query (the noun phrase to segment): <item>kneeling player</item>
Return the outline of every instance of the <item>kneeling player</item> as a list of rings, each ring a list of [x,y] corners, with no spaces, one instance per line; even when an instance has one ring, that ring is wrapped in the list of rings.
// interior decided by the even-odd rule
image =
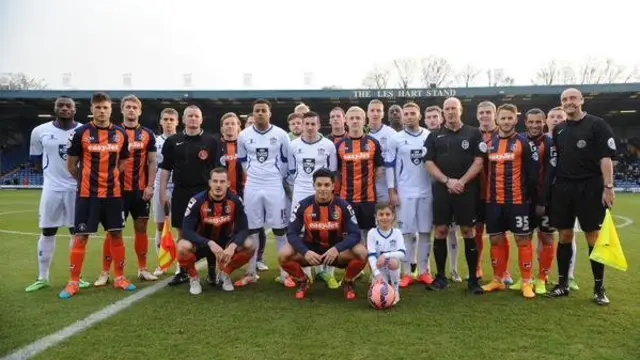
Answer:
[[[281,266],[299,285],[296,295],[297,299],[304,299],[311,283],[302,268],[309,266],[325,265],[346,268],[344,284],[345,296],[347,300],[354,300],[356,296],[354,289],[354,280],[366,265],[367,251],[364,245],[360,244],[360,233],[353,208],[342,199],[333,195],[335,176],[333,172],[322,167],[313,173],[313,180],[315,195],[306,198],[295,204],[293,214],[288,229],[288,243],[279,252],[278,259]]]
[[[245,264],[252,258],[256,245],[246,240],[249,234],[244,207],[241,199],[230,191],[226,169],[222,168],[217,168],[211,171],[209,182],[209,190],[197,194],[189,201],[183,223],[183,239],[178,241],[177,247],[180,266],[186,270],[190,279],[190,293],[196,295],[201,293],[202,289],[195,265],[196,261],[207,256],[209,252],[214,254],[216,258],[216,263],[220,265],[219,276],[224,291],[233,291],[234,287],[230,277],[231,273]]]
[[[398,303],[400,299],[399,291],[400,275],[400,265],[406,255],[406,249],[402,232],[398,228],[393,228],[394,218],[394,213],[389,204],[383,202],[376,205],[376,212],[377,228],[372,229],[368,232],[367,241],[367,245],[369,264],[376,281],[381,280],[386,282],[393,286],[396,296],[394,301],[394,305]]]

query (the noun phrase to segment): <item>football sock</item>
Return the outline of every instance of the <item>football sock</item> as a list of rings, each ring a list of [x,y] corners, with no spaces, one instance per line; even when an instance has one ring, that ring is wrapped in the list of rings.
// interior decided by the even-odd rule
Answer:
[[[73,247],[75,241],[75,237],[74,235],[70,235],[69,246],[70,251]]]
[[[111,235],[108,231],[105,235],[105,238],[103,243],[102,270],[104,272],[109,272],[111,267],[112,260],[111,247]]]
[[[137,257],[138,263],[138,269],[147,269],[147,262],[148,240],[148,236],[146,232],[142,233],[135,233],[135,239],[134,246]]]
[[[329,276],[334,277],[335,275],[335,267],[331,266],[325,266],[324,268],[325,274],[326,272]]]
[[[484,245],[484,226],[480,227],[479,225],[476,229],[476,233],[475,238],[477,250],[478,254],[477,271],[481,269],[482,267],[482,260]]]
[[[280,235],[282,236],[275,235],[276,241],[276,248],[278,255],[280,251],[287,243],[287,239],[286,235]],[[285,270],[281,268],[280,270],[282,279],[286,278],[287,274]],[[255,272],[255,266],[254,269],[254,274]]]
[[[304,273],[300,264],[294,261],[291,261],[281,264],[281,269],[289,275],[295,280],[298,281],[303,281],[307,278],[306,277],[305,273]]]
[[[411,263],[410,266],[410,272],[413,273],[416,271],[417,267],[417,263]]]
[[[400,273],[400,268],[399,268],[395,270],[388,270],[389,274],[390,281],[390,285],[392,285],[395,291],[399,291]]]
[[[162,236],[162,232],[160,231],[156,231],[155,236],[155,244],[156,254],[159,254],[161,243]]]
[[[531,241],[527,241],[526,243],[518,245],[518,254],[519,264],[522,280],[525,282],[529,282],[532,280],[533,260],[533,247]]]
[[[452,271],[458,272],[458,233],[456,227],[451,226],[448,233],[447,238],[447,243],[449,254],[450,263],[450,267]]]
[[[539,279],[546,279],[550,273],[552,266],[555,253],[555,243],[550,243],[552,244],[547,244],[543,245],[540,252],[539,261]]]
[[[247,275],[255,275],[257,271],[257,260],[258,252],[256,251],[251,258],[248,263],[247,269],[246,272]],[[254,233],[249,236],[248,239],[250,239],[251,243],[255,245],[255,244],[259,243],[259,237],[258,233]],[[278,250],[279,252],[279,247]]]
[[[427,272],[431,249],[431,233],[419,233],[418,238],[418,269],[420,274]]]
[[[80,241],[77,237],[74,241],[73,247],[70,252],[70,277],[71,281],[79,282],[80,278],[81,273],[86,251],[86,247],[87,241]]]
[[[509,269],[511,250],[511,243],[507,237],[505,233],[505,238],[502,245],[503,245],[504,259],[504,271],[505,273],[501,277],[506,278],[507,273]]]
[[[445,273],[447,254],[447,246],[446,239],[441,239],[435,238],[433,245],[433,251],[435,259],[437,272],[437,277],[446,277]]]
[[[345,281],[350,282],[357,277],[367,264],[365,261],[357,260],[351,260],[347,266],[345,272]]]
[[[403,261],[403,274],[410,274],[412,270],[411,265],[413,263],[415,256],[415,249],[414,245],[415,235],[413,234],[403,234],[404,240],[405,241],[406,255]]]
[[[563,243],[559,243],[557,247],[557,253],[558,275],[559,285],[566,287],[568,286],[569,267],[572,255],[573,250],[571,244]]]
[[[504,248],[501,243],[492,243],[490,247],[491,262],[494,274],[494,277],[502,280],[502,278],[505,266],[504,265],[504,254],[503,250]]]
[[[197,260],[197,259],[194,253],[189,252],[185,255],[179,255],[178,258],[179,263],[181,268],[185,270],[188,275],[193,278],[198,277],[198,273],[195,267],[195,264]]]
[[[594,291],[598,291],[602,289],[603,285],[604,271],[604,264],[601,263],[590,259],[590,262],[594,280]],[[589,255],[591,255],[592,250],[593,252],[594,247],[590,246],[589,247]]]
[[[111,254],[113,259],[114,267],[114,275],[116,278],[124,276],[125,256],[125,248],[122,236],[122,234],[115,236],[111,233],[111,242],[110,240],[111,248]]]
[[[217,259],[213,253],[209,251],[206,255],[206,259],[208,271],[208,276],[215,278],[216,274]]]
[[[266,242],[266,234],[264,228],[261,228],[258,234],[258,240],[259,240],[258,244],[257,261],[263,261],[263,255],[265,250]]]
[[[468,268],[469,274],[469,280],[477,280],[476,272],[478,264],[478,253],[477,246],[475,238],[464,238],[465,248],[465,256]]]
[[[316,274],[320,273],[321,272],[325,271],[325,266],[323,265],[317,265],[319,266],[314,266],[313,268]]]
[[[253,251],[249,250],[244,250],[242,251],[237,251],[232,257],[229,262],[223,270],[224,274],[230,275],[231,273],[245,264],[250,260],[253,255]]]
[[[573,238],[571,245],[572,249],[572,254],[569,265],[568,275],[570,279],[574,279],[575,277],[575,273],[574,273],[576,261],[577,251],[577,245],[576,241],[575,232]]]
[[[49,280],[49,272],[52,260],[53,255],[55,250],[56,238],[55,236],[45,236],[41,234],[37,245],[38,257],[39,273],[38,280]]]

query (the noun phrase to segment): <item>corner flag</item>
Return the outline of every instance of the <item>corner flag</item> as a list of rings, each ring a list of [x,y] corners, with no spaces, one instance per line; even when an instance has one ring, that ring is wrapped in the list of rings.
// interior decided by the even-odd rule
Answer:
[[[171,230],[171,223],[170,216],[167,215],[165,218],[162,234],[160,248],[158,254],[159,264],[161,271],[167,271],[177,258],[175,242],[174,241]],[[168,214],[168,209],[165,209],[165,213]]]
[[[609,210],[607,210],[602,228],[599,234],[597,241],[591,254],[590,259],[601,263],[607,266],[623,271],[627,270],[628,266],[615,226],[612,216]]]

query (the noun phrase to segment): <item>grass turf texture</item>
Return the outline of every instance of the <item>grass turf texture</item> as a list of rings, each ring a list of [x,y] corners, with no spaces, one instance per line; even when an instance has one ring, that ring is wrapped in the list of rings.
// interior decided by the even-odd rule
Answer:
[[[579,233],[577,276],[581,289],[565,299],[553,300],[541,297],[527,301],[514,291],[479,296],[467,295],[464,284],[455,284],[446,292],[428,292],[420,285],[402,291],[402,300],[396,308],[382,312],[371,310],[366,299],[367,284],[357,283],[358,300],[346,303],[340,290],[328,290],[320,283],[314,284],[307,300],[299,301],[293,298],[293,292],[275,283],[275,243],[268,243],[266,254],[270,271],[261,274],[262,279],[256,284],[229,294],[205,285],[203,295],[195,297],[188,294],[188,285],[164,289],[90,329],[39,355],[37,359],[58,359],[65,358],[102,359],[204,358],[215,359],[372,359],[383,351],[397,359],[524,359],[640,359],[640,315],[638,278],[640,251],[637,210],[640,196],[619,195],[613,213],[634,220],[634,224],[618,230],[630,265],[627,273],[607,269],[605,285],[612,300],[610,307],[599,307],[592,302],[592,279],[584,237]],[[0,239],[3,251],[0,272],[4,275],[0,289],[0,355],[4,355],[56,331],[131,294],[105,287],[82,290],[76,298],[63,302],[56,297],[68,278],[68,232],[60,229],[51,274],[52,287],[30,294],[24,293],[24,288],[35,280],[37,273],[36,244],[38,236],[18,233],[37,233],[38,191],[0,191]],[[99,273],[102,236],[90,240],[82,278],[93,282]],[[127,274],[133,281],[136,273],[136,260],[131,239],[127,239]],[[511,269],[514,279],[518,277],[516,246],[512,246]],[[485,244],[484,273],[491,274],[488,251]],[[150,223],[150,254],[154,255],[153,238],[155,231]],[[465,273],[464,251],[460,251],[460,270]],[[135,281],[139,289],[152,284]],[[130,224],[124,234],[132,236]],[[150,268],[154,268],[157,261],[150,259]],[[615,218],[620,225],[624,219]]]

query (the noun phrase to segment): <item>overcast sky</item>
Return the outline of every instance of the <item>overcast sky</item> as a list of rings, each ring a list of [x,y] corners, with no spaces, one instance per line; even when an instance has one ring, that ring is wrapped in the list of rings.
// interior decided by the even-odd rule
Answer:
[[[252,73],[252,89],[296,89],[334,85],[346,88],[361,88],[366,72],[375,66],[386,67],[393,58],[437,56],[447,57],[455,67],[461,68],[470,63],[479,68],[502,68],[520,84],[529,84],[538,67],[554,58],[577,64],[590,57],[610,57],[629,66],[640,63],[640,49],[636,41],[639,4],[635,1],[612,0],[604,1],[544,0],[527,1],[475,0],[444,1],[370,0],[328,0],[320,1],[270,0],[202,0],[0,0],[0,73],[22,72],[45,79],[50,88],[63,88],[62,73],[71,73],[71,87],[79,89],[123,89],[123,73],[132,73],[132,87],[138,89],[183,89],[183,74],[191,72],[193,89],[243,89],[243,73]],[[312,86],[304,86],[304,73],[313,73]],[[478,78],[479,85],[486,85],[485,75]]]

